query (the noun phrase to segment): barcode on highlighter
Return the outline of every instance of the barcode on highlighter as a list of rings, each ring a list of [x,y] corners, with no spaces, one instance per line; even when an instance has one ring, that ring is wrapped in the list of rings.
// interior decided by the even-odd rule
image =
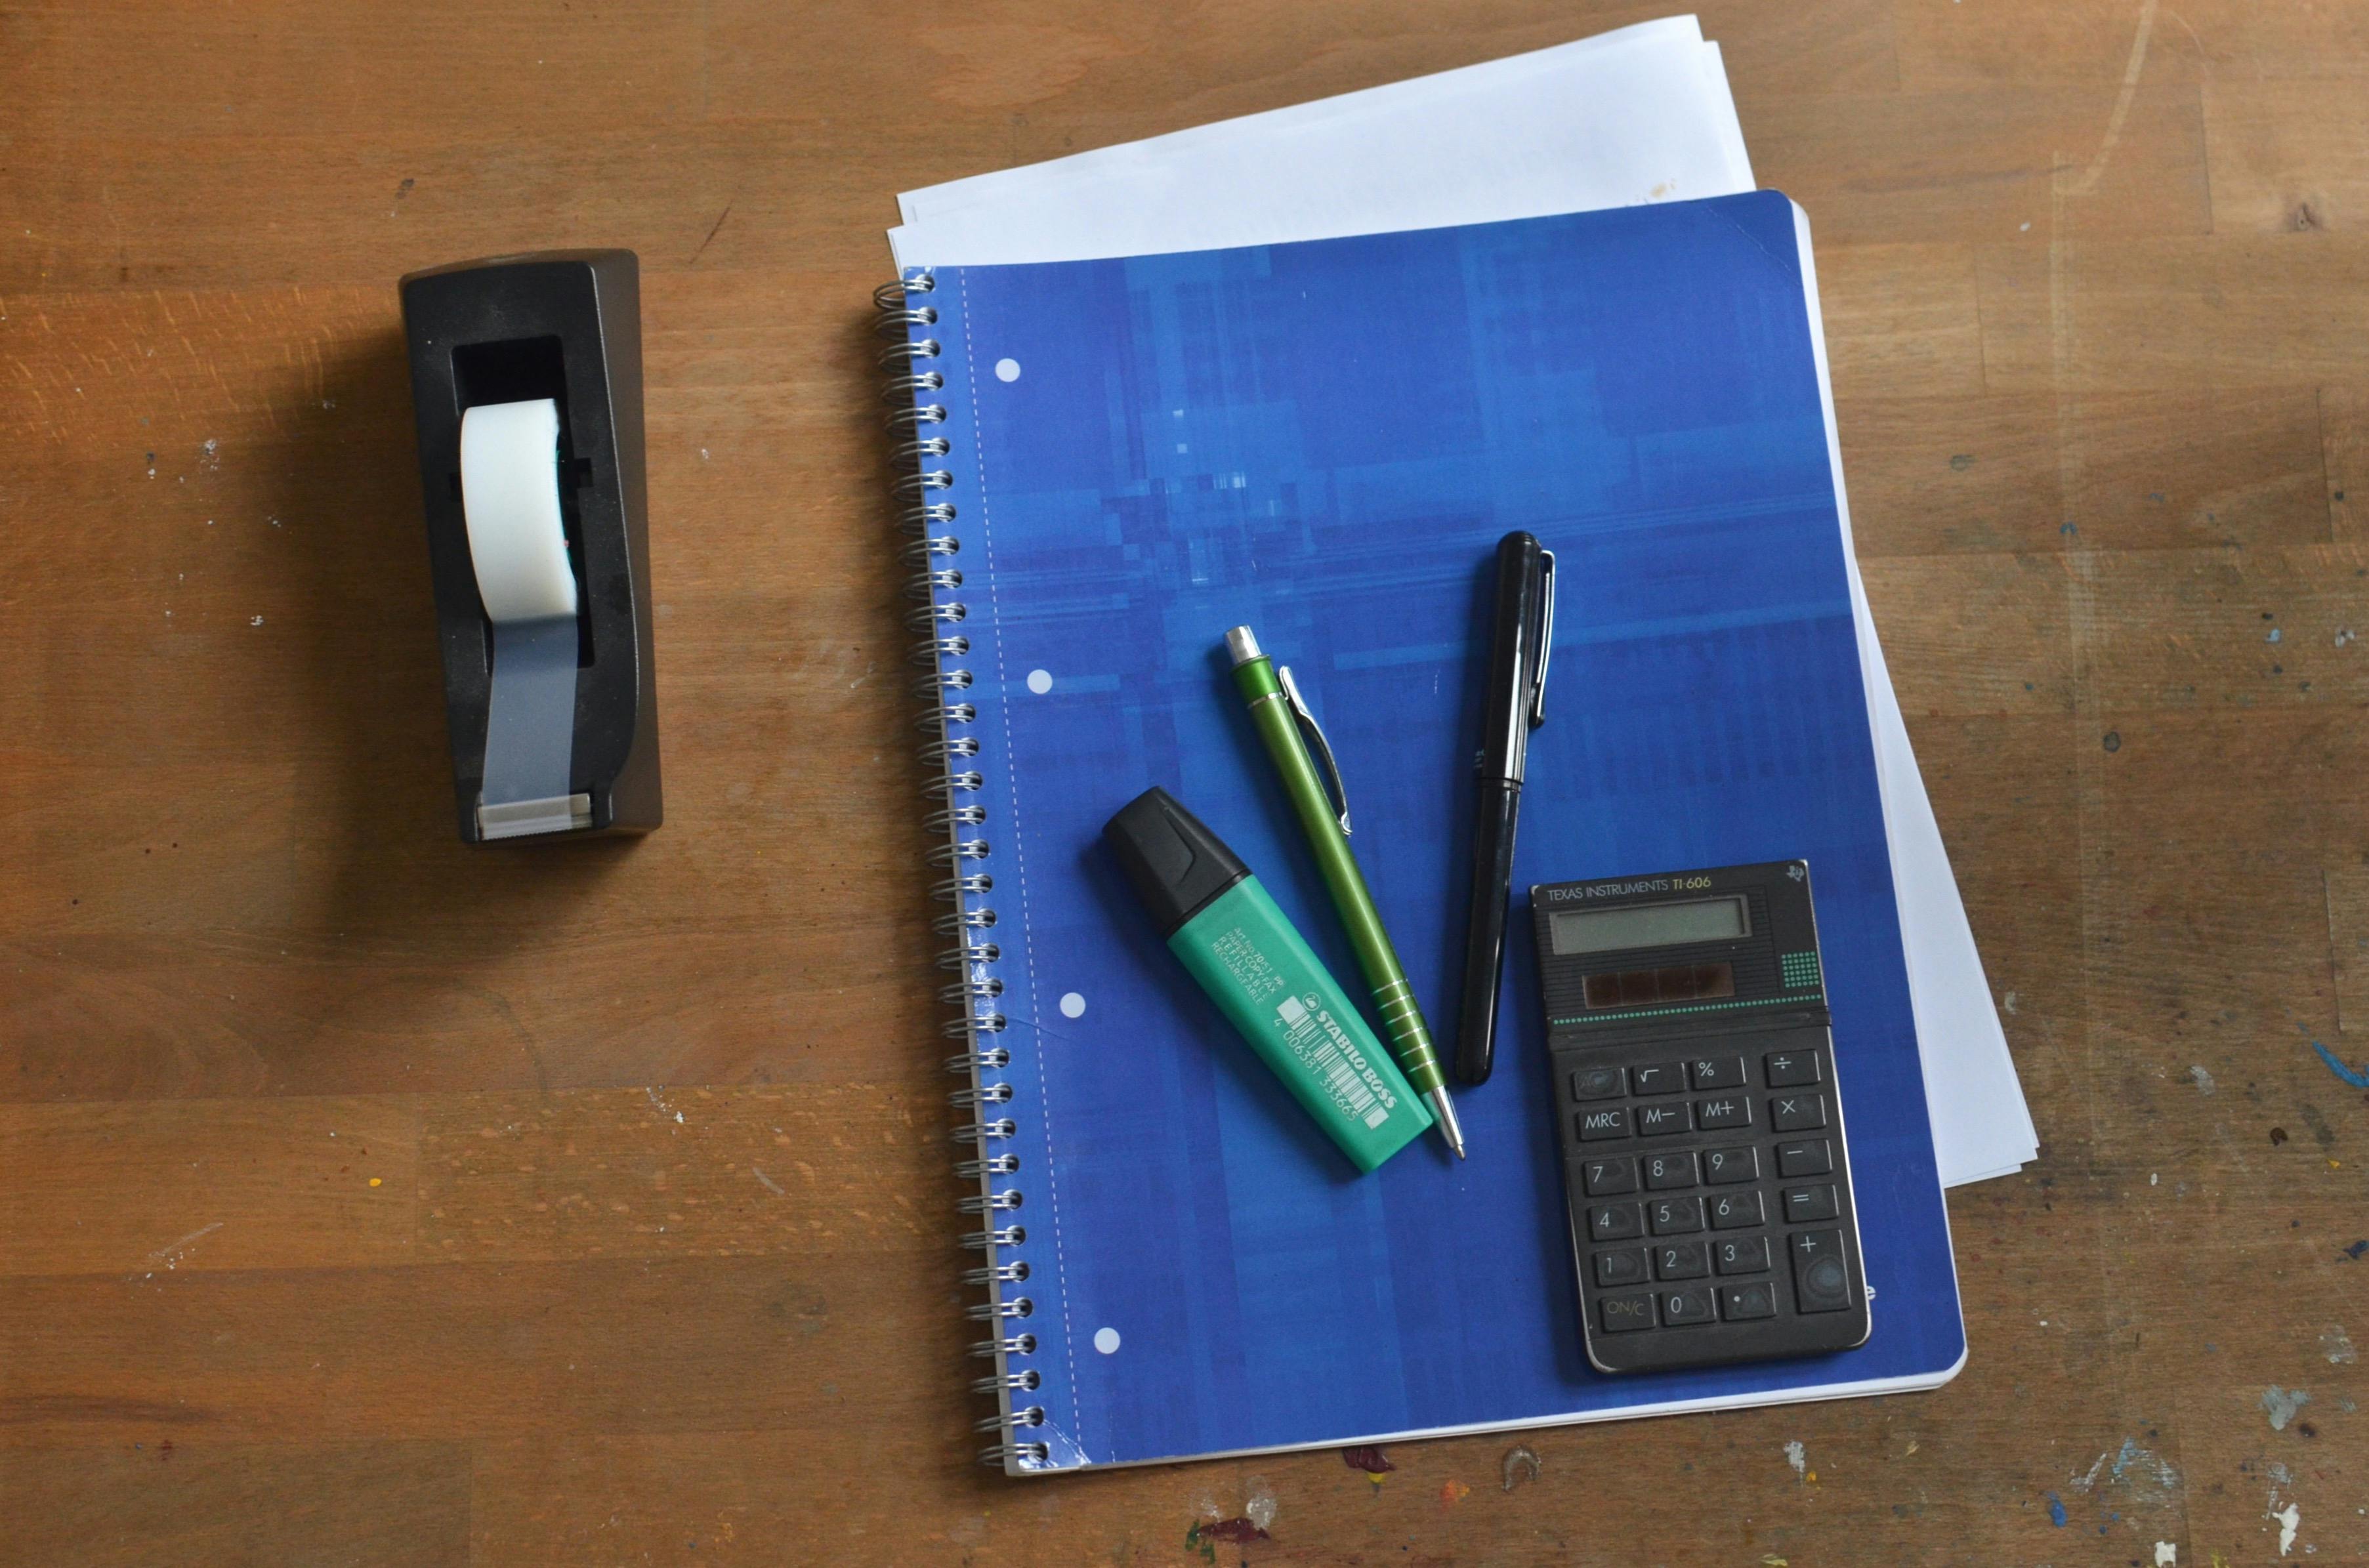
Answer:
[[[1390,1118],[1390,1106],[1361,1079],[1356,1066],[1317,1025],[1318,1020],[1298,998],[1287,996],[1276,1007],[1294,1050],[1304,1050],[1303,1060],[1322,1077],[1336,1104],[1350,1116],[1360,1118],[1369,1129],[1379,1128]],[[1334,1028],[1328,1017],[1324,1026]]]
[[[1377,1104],[1374,1095],[1357,1077],[1347,1062],[1330,1042],[1321,1042],[1313,1054],[1313,1064],[1325,1077],[1335,1095],[1352,1114],[1364,1119],[1369,1127],[1379,1127],[1387,1117],[1387,1112]]]

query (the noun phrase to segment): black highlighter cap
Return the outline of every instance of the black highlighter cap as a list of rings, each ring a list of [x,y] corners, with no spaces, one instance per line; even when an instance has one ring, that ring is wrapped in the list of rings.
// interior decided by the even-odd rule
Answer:
[[[1104,837],[1145,906],[1160,924],[1163,939],[1169,937],[1226,891],[1250,876],[1249,868],[1218,837],[1162,789],[1154,786],[1124,807],[1105,823]]]

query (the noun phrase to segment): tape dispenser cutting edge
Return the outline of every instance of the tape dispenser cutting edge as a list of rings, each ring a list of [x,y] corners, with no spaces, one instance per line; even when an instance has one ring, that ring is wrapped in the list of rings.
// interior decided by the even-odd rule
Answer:
[[[578,600],[561,511],[557,407],[548,398],[471,406],[462,416],[460,446],[464,517],[477,588],[492,629],[491,676],[478,826],[487,841],[583,829],[590,823],[590,795],[569,790],[575,725]]]

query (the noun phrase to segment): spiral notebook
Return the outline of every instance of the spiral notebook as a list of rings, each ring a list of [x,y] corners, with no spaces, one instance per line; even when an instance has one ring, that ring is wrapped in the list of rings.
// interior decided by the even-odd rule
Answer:
[[[1757,189],[1719,51],[1692,16],[1675,16],[1499,59],[901,193],[891,250],[943,265],[1053,261],[1277,243],[1736,194]],[[1945,1187],[1999,1177],[2035,1158],[2037,1137],[1865,597],[1855,579],[1854,598],[1936,1151]],[[1848,559],[1852,520],[1842,516]]]
[[[961,1016],[949,1022],[978,1341],[984,1459],[1022,1473],[1931,1387],[1955,1372],[1965,1349],[1916,1039],[1838,519],[1839,473],[1817,361],[1806,226],[1781,195],[1756,195],[1220,251],[1040,265],[914,268],[882,294],[907,528],[939,793],[935,884]],[[1222,632],[1246,622],[1293,670],[1333,741],[1356,819],[1358,854],[1423,1004],[1436,1021],[1453,1000],[1486,578],[1496,538],[1513,527],[1537,532],[1561,563],[1550,721],[1534,735],[1515,885],[1804,856],[1812,862],[1875,1327],[1864,1347],[1834,1356],[1638,1377],[1596,1374],[1583,1351],[1533,964],[1517,942],[1506,968],[1497,1073],[1459,1102],[1473,1155],[1458,1164],[1428,1139],[1363,1179],[1323,1140],[1166,952],[1098,841],[1103,820],[1150,784],[1165,785],[1239,851],[1337,974],[1356,967],[1223,674]]]

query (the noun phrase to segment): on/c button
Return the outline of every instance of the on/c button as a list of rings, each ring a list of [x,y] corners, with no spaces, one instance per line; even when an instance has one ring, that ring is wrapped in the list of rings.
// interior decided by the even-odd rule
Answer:
[[[1654,1298],[1649,1292],[1600,1298],[1599,1311],[1605,1330],[1610,1333],[1653,1328],[1654,1323]]]

